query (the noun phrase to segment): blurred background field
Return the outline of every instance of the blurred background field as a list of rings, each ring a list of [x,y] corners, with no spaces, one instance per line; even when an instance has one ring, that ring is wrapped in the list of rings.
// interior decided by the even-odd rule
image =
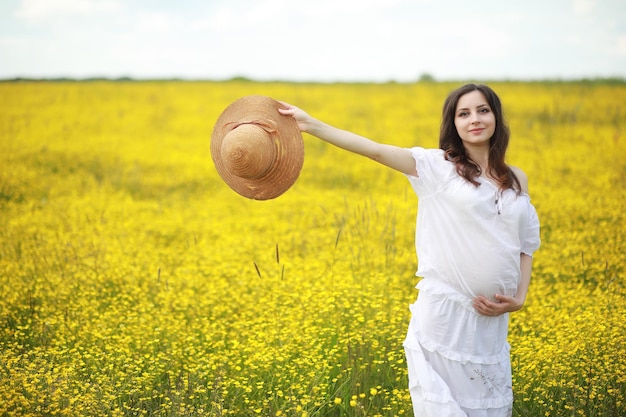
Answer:
[[[234,193],[220,180],[211,161],[209,147],[212,125],[226,105],[246,94],[265,94],[291,103],[332,124],[384,142],[405,146],[437,147],[442,102],[456,83],[374,84],[306,84],[232,82],[0,83],[0,415],[135,416],[412,416],[402,345],[417,280],[413,240],[417,200],[403,176],[305,135],[305,164],[297,183],[279,199],[263,202],[248,200]],[[626,291],[625,287],[626,87],[623,83],[491,83],[502,99],[513,136],[507,160],[529,174],[531,195],[542,223],[542,248],[536,253],[530,293],[525,309],[510,316],[516,416],[622,416],[626,407]]]

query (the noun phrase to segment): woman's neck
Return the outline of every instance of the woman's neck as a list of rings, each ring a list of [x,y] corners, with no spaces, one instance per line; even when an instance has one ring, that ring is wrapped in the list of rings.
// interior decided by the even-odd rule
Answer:
[[[489,166],[489,152],[488,148],[467,149],[466,147],[466,151],[471,160],[478,164],[480,168],[483,175],[487,174]]]

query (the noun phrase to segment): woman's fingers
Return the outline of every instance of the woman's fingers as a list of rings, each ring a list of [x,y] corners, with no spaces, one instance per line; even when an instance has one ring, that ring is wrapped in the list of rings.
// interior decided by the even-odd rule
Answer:
[[[491,301],[483,296],[479,296],[474,299],[473,303],[473,307],[481,314],[488,316],[497,316],[502,314],[506,312],[506,308],[505,303],[496,303]]]
[[[483,296],[476,297],[473,301],[473,307],[481,314],[489,316],[497,316],[509,312],[513,312],[519,310],[522,306],[515,297],[514,297],[497,294],[494,296],[496,303]]]

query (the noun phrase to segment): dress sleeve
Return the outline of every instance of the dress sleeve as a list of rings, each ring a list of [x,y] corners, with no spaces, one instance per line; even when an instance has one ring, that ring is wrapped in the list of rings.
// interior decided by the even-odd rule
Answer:
[[[527,219],[525,230],[521,231],[521,252],[527,255],[532,256],[535,251],[540,247],[540,224],[536,210],[533,205],[529,202],[528,206]]]
[[[414,190],[419,197],[424,197],[433,193],[441,183],[442,178],[446,175],[446,162],[441,149],[427,149],[419,147],[409,149],[415,161],[416,166],[417,176],[407,175],[408,178]]]

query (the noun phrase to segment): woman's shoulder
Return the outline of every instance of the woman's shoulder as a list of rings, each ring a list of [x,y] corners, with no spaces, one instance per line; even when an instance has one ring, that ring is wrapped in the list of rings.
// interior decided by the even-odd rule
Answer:
[[[437,159],[445,159],[444,150],[437,148],[428,148],[420,147],[416,146],[416,147],[409,148],[410,152],[415,156],[420,157],[425,157]]]
[[[518,167],[512,166],[508,166],[517,178],[519,182],[523,192],[527,193],[528,195],[528,178],[524,171]]]
[[[446,158],[445,152],[441,149],[437,148],[432,148],[414,147],[409,149],[413,157],[417,161],[418,166],[424,164],[433,167],[440,167],[437,169],[442,169],[447,167],[451,164]]]
[[[455,177],[455,169],[454,164],[446,159],[445,152],[441,149],[435,148],[412,147],[410,150],[416,164],[416,169],[417,177],[413,177],[417,180],[419,177],[420,189],[423,194],[428,189],[434,190],[441,184],[446,182]]]

